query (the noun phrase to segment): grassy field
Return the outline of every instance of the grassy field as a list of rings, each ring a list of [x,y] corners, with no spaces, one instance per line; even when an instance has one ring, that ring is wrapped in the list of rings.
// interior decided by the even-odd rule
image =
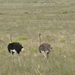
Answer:
[[[75,75],[75,0],[12,0],[0,0],[0,75]],[[19,65],[18,58],[17,54],[15,54],[14,63],[12,60],[11,54],[8,53],[7,46],[10,41],[10,35],[11,33],[13,37],[13,41],[17,41],[21,43],[24,47],[25,51],[23,52],[21,52],[21,66]],[[42,43],[45,42],[50,43],[53,48],[52,52],[51,52],[48,60],[46,60],[46,59],[42,61],[43,57],[44,56],[40,54],[38,50],[39,42],[38,34],[41,33],[42,35]]]

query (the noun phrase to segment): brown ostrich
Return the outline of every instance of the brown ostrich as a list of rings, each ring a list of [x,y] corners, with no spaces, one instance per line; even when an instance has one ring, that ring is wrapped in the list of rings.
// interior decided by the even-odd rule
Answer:
[[[43,54],[44,55],[44,59],[49,57],[49,55],[52,49],[51,45],[47,43],[42,43],[41,45],[41,36],[40,38],[41,34],[39,34],[40,45],[39,48],[39,52]]]

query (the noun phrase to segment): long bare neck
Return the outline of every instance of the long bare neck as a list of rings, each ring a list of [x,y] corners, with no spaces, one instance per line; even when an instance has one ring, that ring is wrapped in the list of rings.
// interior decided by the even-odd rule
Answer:
[[[10,43],[12,43],[12,34],[10,34]]]
[[[39,34],[39,43],[41,46],[41,34]]]

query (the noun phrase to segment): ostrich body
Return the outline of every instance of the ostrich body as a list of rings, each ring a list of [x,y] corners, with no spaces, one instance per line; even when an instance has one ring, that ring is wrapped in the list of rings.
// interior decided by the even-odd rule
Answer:
[[[41,39],[40,35],[42,34],[39,34],[40,44],[39,48],[39,52],[43,54],[44,55],[44,59],[49,57],[49,53],[50,53],[52,49],[51,45],[47,43],[42,43],[41,45]]]
[[[13,54],[12,55],[12,58],[14,58],[14,53],[18,53],[19,60],[20,62],[20,52],[23,51],[23,47],[20,43],[16,42],[11,42],[13,43],[9,43],[8,48],[9,53]]]

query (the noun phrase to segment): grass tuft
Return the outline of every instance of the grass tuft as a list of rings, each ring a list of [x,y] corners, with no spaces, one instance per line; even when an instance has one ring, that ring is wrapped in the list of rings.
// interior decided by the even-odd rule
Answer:
[[[23,12],[26,14],[28,14],[28,12]]]
[[[27,37],[25,36],[19,36],[19,40],[27,40]]]
[[[65,43],[67,41],[65,39],[61,39],[60,41],[61,43]]]
[[[4,50],[0,50],[0,54],[3,54],[7,51]]]
[[[30,48],[30,51],[34,53],[37,52],[37,48]]]

